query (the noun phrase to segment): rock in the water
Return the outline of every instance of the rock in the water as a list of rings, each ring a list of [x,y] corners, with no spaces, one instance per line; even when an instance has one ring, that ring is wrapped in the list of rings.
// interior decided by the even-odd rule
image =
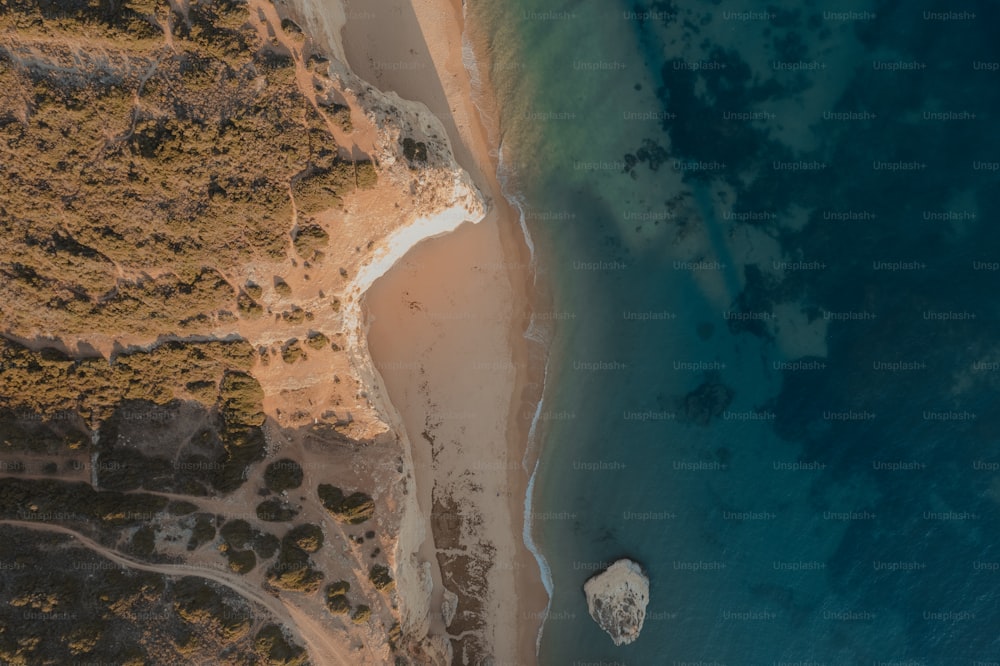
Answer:
[[[628,559],[622,559],[617,561],[604,571],[588,580],[584,586],[590,615],[611,637],[616,645],[630,644],[637,639],[642,628],[649,599],[649,581],[638,564]]]

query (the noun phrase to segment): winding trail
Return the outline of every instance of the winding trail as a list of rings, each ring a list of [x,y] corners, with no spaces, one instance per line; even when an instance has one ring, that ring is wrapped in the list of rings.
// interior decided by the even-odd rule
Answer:
[[[28,521],[10,520],[0,520],[0,524],[62,534],[72,537],[82,546],[91,550],[103,557],[124,567],[171,576],[188,575],[210,580],[226,587],[242,597],[267,609],[276,618],[294,631],[305,645],[312,662],[318,665],[340,664],[344,666],[352,666],[357,663],[357,658],[331,640],[326,630],[315,620],[299,609],[287,605],[280,600],[220,573],[194,566],[181,564],[152,564],[135,561],[116,552],[71,529],[57,525],[39,524]]]

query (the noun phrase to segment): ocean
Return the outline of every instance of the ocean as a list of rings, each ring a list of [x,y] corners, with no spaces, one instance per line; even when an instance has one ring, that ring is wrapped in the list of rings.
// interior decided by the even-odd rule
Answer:
[[[1000,99],[1000,5],[994,2],[710,2],[468,0],[466,12],[490,42],[489,66],[499,105],[505,187],[524,212],[549,310],[535,313],[551,354],[532,443],[541,451],[530,502],[531,538],[550,575],[551,605],[539,644],[540,664],[803,665],[1000,663],[1000,325],[999,134],[995,131]],[[589,616],[582,588],[588,578],[622,556],[637,560],[650,576],[650,604],[639,640],[617,648]]]

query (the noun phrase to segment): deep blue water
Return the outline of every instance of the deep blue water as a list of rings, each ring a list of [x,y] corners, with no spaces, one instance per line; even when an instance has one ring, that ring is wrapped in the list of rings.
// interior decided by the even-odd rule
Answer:
[[[538,436],[542,451],[534,502],[534,535],[553,573],[554,594],[541,645],[541,664],[1000,664],[1000,217],[1000,136],[996,129],[1000,100],[1000,5],[994,2],[661,2],[648,4],[612,1],[485,3],[472,0],[469,11],[491,34],[493,75],[501,104],[507,177],[522,199],[544,282],[552,292],[552,356]],[[634,644],[617,648],[588,616],[582,584],[619,556],[638,560],[651,578],[651,600],[643,632]]]

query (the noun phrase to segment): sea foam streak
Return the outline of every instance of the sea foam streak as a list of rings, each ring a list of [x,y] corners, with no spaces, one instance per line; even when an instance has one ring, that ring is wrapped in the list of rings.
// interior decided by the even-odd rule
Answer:
[[[540,457],[537,457],[526,491],[524,505],[523,533],[522,537],[525,545],[535,558],[541,572],[542,582],[547,594],[547,601],[542,623],[540,624],[536,641],[536,656],[540,655],[540,648],[546,619],[551,609],[554,587],[551,571],[547,561],[538,548],[534,541],[532,532],[533,524],[532,518],[533,496],[534,487],[540,461]],[[533,444],[544,401],[544,389],[548,373],[548,358],[546,362],[543,383],[543,396],[538,402],[529,431],[529,448],[534,448]]]
[[[526,340],[541,345],[546,352],[546,358],[542,384],[542,392],[530,425],[527,444],[521,466],[527,471],[528,456],[535,453],[536,459],[525,494],[523,529],[522,537],[526,547],[532,554],[538,564],[542,580],[547,596],[546,606],[536,639],[536,656],[540,655],[540,649],[545,623],[551,608],[554,586],[550,567],[534,541],[532,515],[533,495],[540,459],[537,438],[537,427],[542,413],[547,382],[550,356],[548,353],[552,334],[551,328],[540,325],[536,313],[532,312],[529,324],[523,335]],[[498,154],[498,164],[497,175],[503,195],[518,212],[519,222],[529,253],[533,277],[533,285],[537,285],[538,273],[536,269],[536,260],[535,247],[526,223],[525,205],[521,196],[511,191],[509,185],[511,174],[506,170],[504,162],[504,146],[501,144]]]

